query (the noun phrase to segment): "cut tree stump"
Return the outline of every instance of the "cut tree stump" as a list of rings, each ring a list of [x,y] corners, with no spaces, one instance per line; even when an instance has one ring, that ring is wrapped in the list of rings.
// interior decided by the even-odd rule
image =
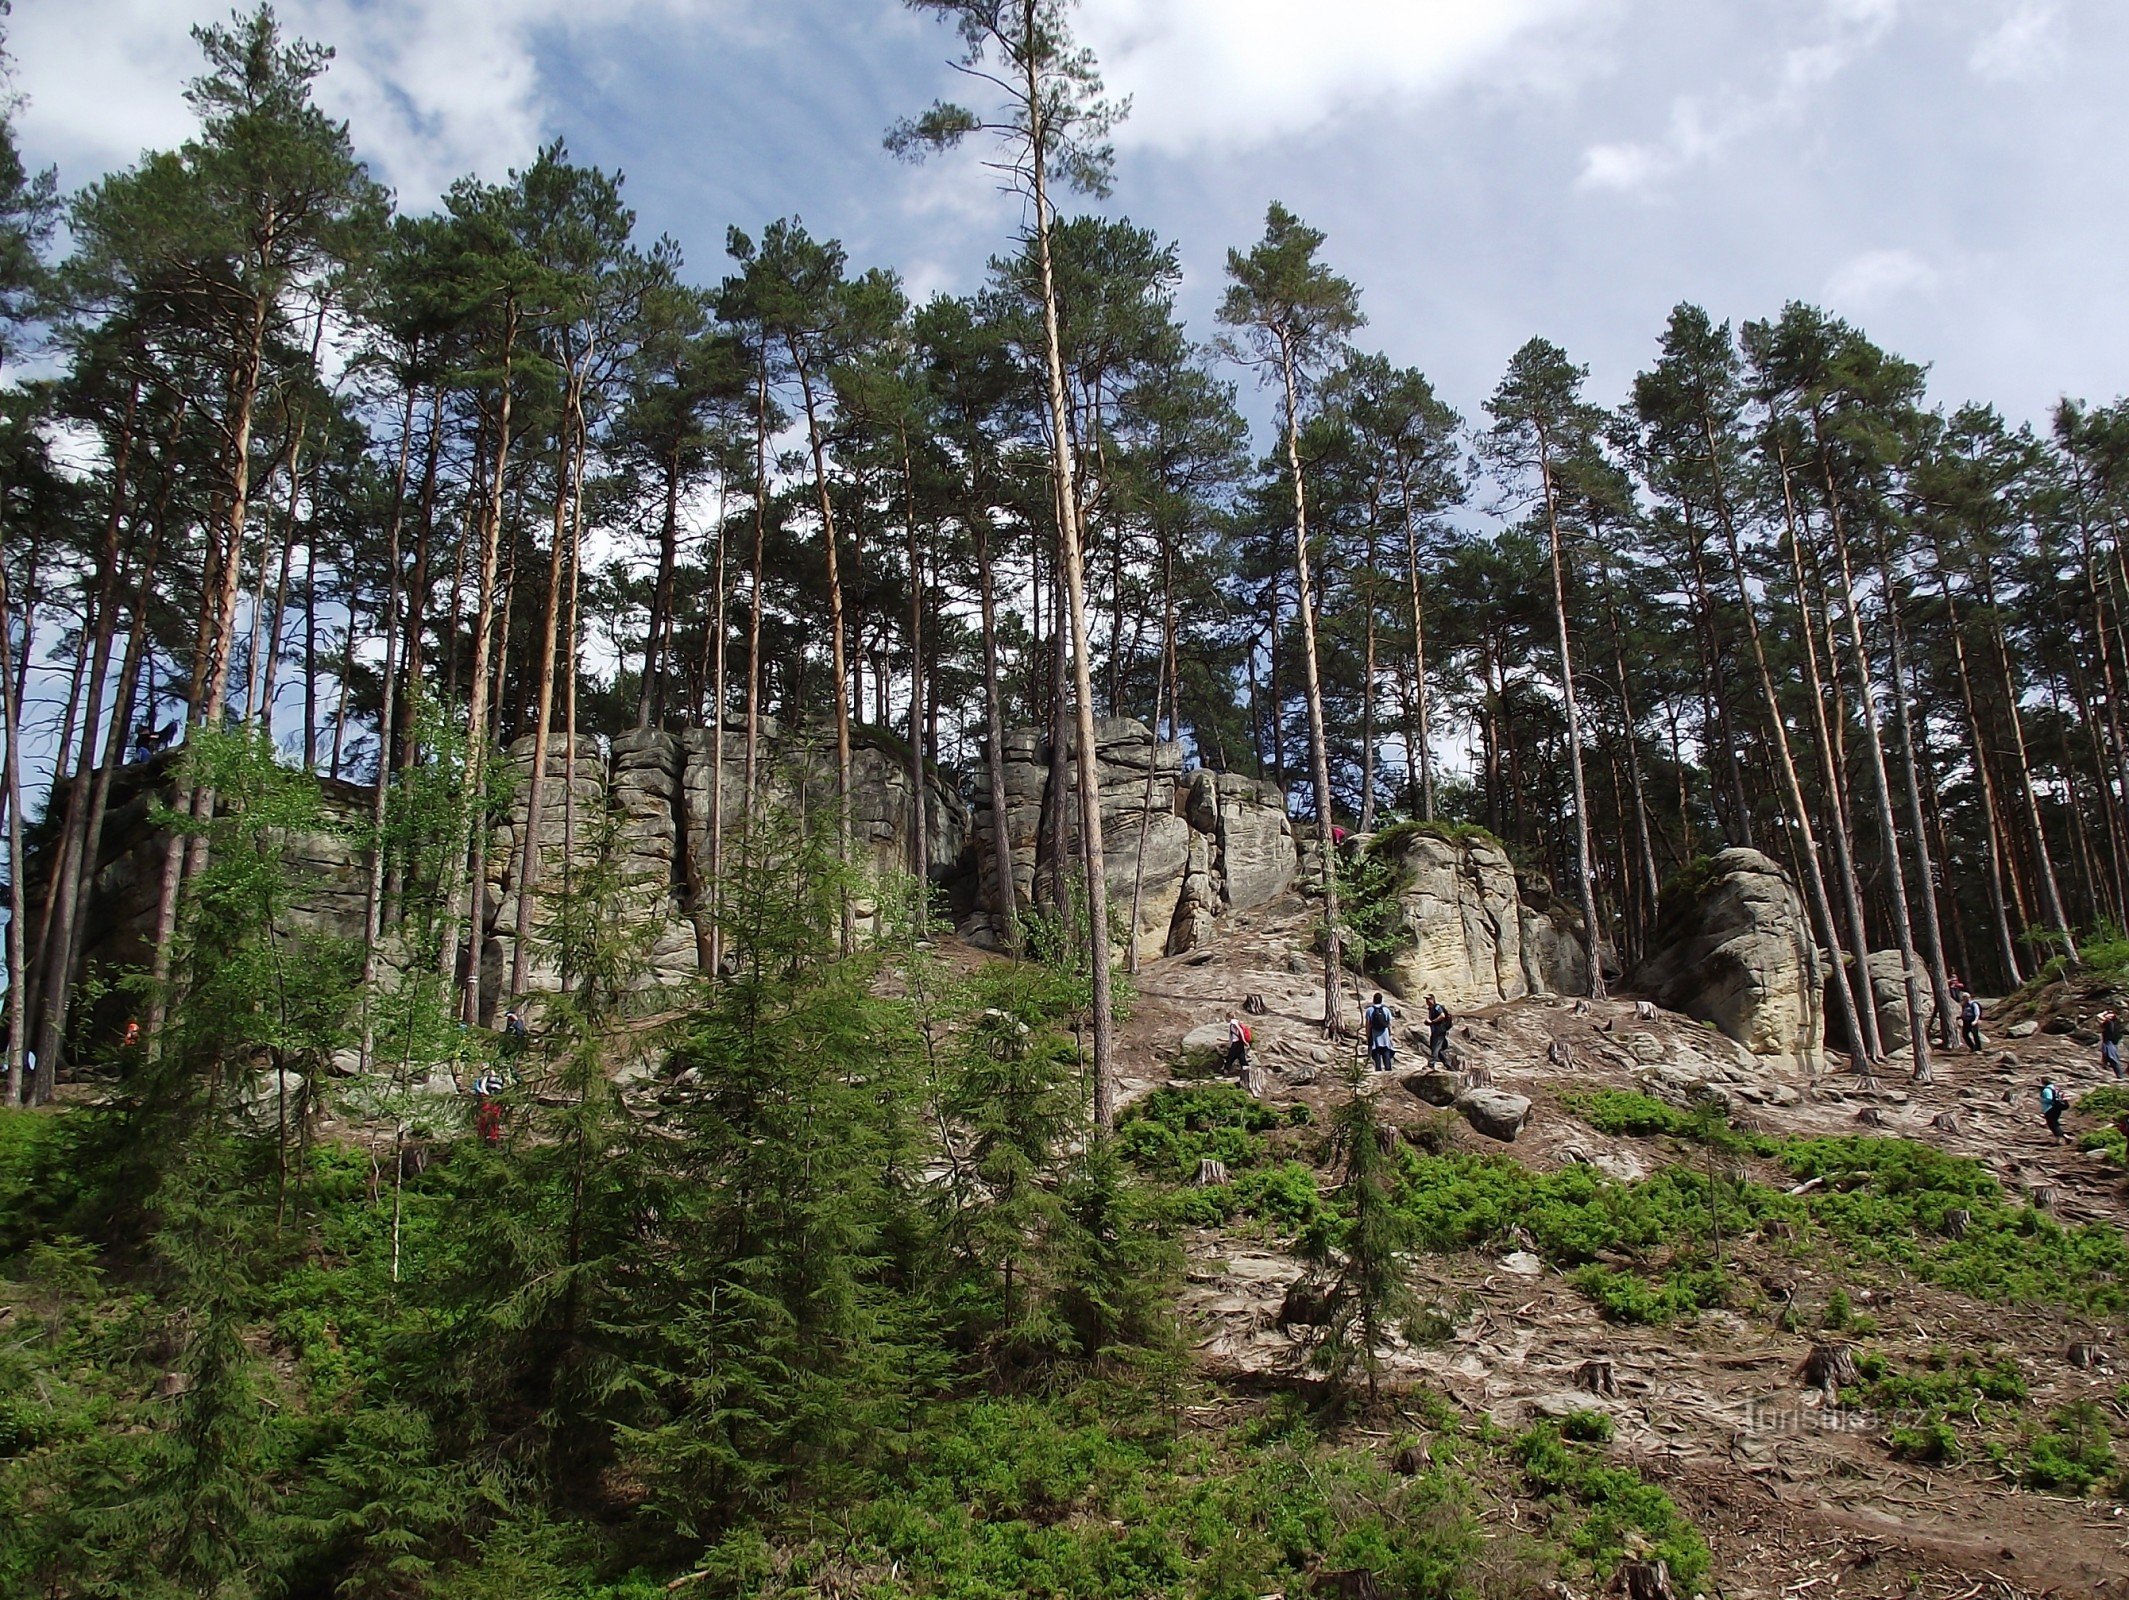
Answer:
[[[1261,993],[1253,992],[1246,996],[1243,1002],[1243,1010],[1248,1014],[1260,1016],[1267,1014],[1268,1010],[1268,1005]]]
[[[2080,1341],[2070,1344],[2065,1353],[2065,1358],[2071,1366],[2080,1370],[2090,1370],[2104,1364],[2105,1359],[2104,1352],[2094,1343]]]
[[[1405,1446],[1398,1450],[1392,1460],[1393,1470],[1403,1476],[1415,1476],[1431,1467],[1431,1457],[1428,1445],[1424,1441]]]
[[[1957,1136],[1965,1132],[1964,1127],[1958,1115],[1950,1110],[1936,1113],[1932,1120],[1932,1128]]]
[[[1575,1371],[1575,1382],[1580,1389],[1590,1393],[1610,1397],[1617,1395],[1617,1383],[1614,1365],[1609,1359],[1591,1358],[1583,1362]]]
[[[1229,1176],[1223,1161],[1210,1157],[1202,1157],[1198,1166],[1195,1182],[1200,1187],[1223,1185],[1229,1181]]]
[[[1886,1119],[1875,1106],[1865,1106],[1856,1113],[1854,1120],[1861,1125],[1877,1128],[1887,1127]]]
[[[2036,1210],[2049,1211],[2055,1209],[2057,1194],[2055,1186],[2048,1184],[2036,1184],[2029,1187],[2026,1192],[2029,1202]]]
[[[1956,1208],[1946,1213],[1943,1225],[1944,1232],[1953,1239],[1963,1239],[1971,1227],[1973,1219],[1971,1211],[1965,1208]]]
[[[1807,1386],[1821,1389],[1831,1398],[1836,1397],[1840,1388],[1855,1384],[1859,1380],[1852,1349],[1847,1344],[1836,1341],[1816,1341],[1799,1370]]]
[[[1619,1571],[1618,1586],[1628,1600],[1678,1600],[1666,1563],[1660,1560],[1652,1563],[1636,1561],[1626,1563]]]

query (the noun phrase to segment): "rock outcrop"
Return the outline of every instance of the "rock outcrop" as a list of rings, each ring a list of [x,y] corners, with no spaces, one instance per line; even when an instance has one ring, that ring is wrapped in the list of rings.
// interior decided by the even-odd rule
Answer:
[[[1803,905],[1788,877],[1774,861],[1756,850],[1732,847],[1689,867],[1665,887],[1653,952],[1625,977],[1626,988],[1648,994],[1664,1007],[1710,1023],[1756,1057],[1781,1058],[1813,1073],[1822,1065],[1824,971]]]
[[[1397,875],[1398,914],[1406,940],[1379,965],[1381,979],[1410,1001],[1432,992],[1452,1008],[1498,1003],[1532,995],[1588,993],[1588,959],[1576,920],[1557,905],[1542,881],[1519,875],[1501,845],[1484,834],[1406,825],[1351,844],[1387,863]]]
[[[533,992],[554,990],[560,979],[544,946],[541,895],[566,881],[565,840],[580,867],[611,850],[631,883],[648,950],[647,987],[676,983],[701,972],[709,949],[702,891],[709,870],[711,794],[717,767],[716,734],[696,729],[623,733],[607,746],[587,735],[578,741],[573,765],[562,734],[551,736],[538,818],[530,816],[531,738],[514,741],[497,766],[511,804],[491,835],[475,940],[485,996],[495,1006],[508,984],[515,950],[526,830],[539,828],[542,863],[534,900],[527,978]],[[83,938],[82,970],[148,966],[167,834],[152,823],[151,804],[165,796],[178,756],[175,752],[116,772]],[[964,859],[968,813],[957,792],[936,773],[926,773],[925,843],[919,856],[907,751],[885,735],[857,729],[852,765],[852,830],[861,865],[908,870],[920,859],[935,884],[953,879]],[[363,935],[370,866],[362,842],[369,828],[371,793],[368,787],[320,777],[321,824],[282,841],[291,881],[278,930],[290,937],[358,940]],[[796,740],[765,718],[760,759],[770,803],[818,812],[835,804],[834,757],[819,739]],[[743,809],[744,731],[724,730],[722,823],[727,843],[735,839]]]
[[[1863,963],[1869,979],[1867,989],[1874,1008],[1881,1047],[1889,1054],[1907,1050],[1912,1043],[1903,960],[1898,950],[1881,950],[1868,953]],[[1836,1035],[1840,1030],[1831,996],[1831,976],[1828,972],[1825,1014]],[[1866,986],[1856,980],[1855,964],[1850,960],[1851,991],[1858,1003],[1862,1003]],[[1930,1004],[1926,979],[1922,981],[1925,1007]],[[1829,1042],[1845,1049],[1847,1040],[1833,1037]]]
[[[1280,790],[1256,780],[1205,769],[1185,772],[1181,745],[1157,740],[1144,723],[1113,717],[1096,725],[1095,762],[1100,793],[1106,882],[1114,916],[1126,918],[1138,884],[1138,914],[1130,935],[1141,959],[1191,949],[1203,940],[1217,915],[1269,902],[1292,884],[1296,869],[1294,834]],[[979,774],[969,832],[977,854],[981,907],[963,924],[962,933],[981,944],[998,938],[1006,893],[1021,912],[1047,902],[1051,840],[1061,840],[1069,862],[1078,849],[1077,767],[1064,762],[1062,792],[1052,794],[1049,748],[1041,732],[1022,728],[1006,735],[1002,806],[1012,863],[1009,884],[1001,881],[991,817],[993,799]]]

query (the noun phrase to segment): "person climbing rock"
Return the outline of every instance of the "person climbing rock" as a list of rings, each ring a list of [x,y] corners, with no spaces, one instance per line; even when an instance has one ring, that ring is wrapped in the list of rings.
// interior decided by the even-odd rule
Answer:
[[[2059,1144],[2068,1142],[2061,1126],[2061,1119],[2066,1106],[2066,1098],[2051,1076],[2043,1082],[2040,1093],[2043,1118],[2055,1142]]]
[[[1454,1021],[1453,1014],[1430,992],[1426,997],[1426,1018],[1429,1030],[1429,1065],[1447,1065],[1449,1036]]]
[[[1394,1016],[1380,992],[1376,992],[1364,1013],[1371,1064],[1376,1071],[1386,1073],[1393,1070],[1395,1055],[1393,1028]]]
[[[514,1008],[506,1013],[503,1029],[503,1049],[506,1057],[514,1058],[524,1051],[527,1041],[527,1029],[523,1018]]]
[[[2110,1009],[2101,1014],[2101,1062],[2118,1081],[2125,1077],[2121,1049],[2124,1029],[2122,1021],[2114,1010]]]
[[[1969,992],[1962,990],[1959,1011],[1962,1040],[1971,1053],[1982,1053],[1983,1043],[1980,1028],[1982,1010],[1979,1000]]]

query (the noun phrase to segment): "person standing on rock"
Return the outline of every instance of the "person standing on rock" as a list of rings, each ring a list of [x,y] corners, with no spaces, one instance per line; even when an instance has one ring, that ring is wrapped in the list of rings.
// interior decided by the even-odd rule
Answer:
[[[2065,1096],[2050,1076],[2043,1083],[2040,1093],[2043,1118],[2056,1144],[2068,1142],[2061,1126],[2061,1120],[2065,1107]]]
[[[2118,1081],[2124,1078],[2121,1050],[2124,1028],[2117,1012],[2111,1009],[2101,1013],[2101,1062]]]
[[[1429,1065],[1449,1065],[1448,1044],[1454,1017],[1433,993],[1426,995],[1426,1017],[1429,1029]]]
[[[1225,1063],[1227,1070],[1239,1076],[1246,1071],[1249,1064],[1249,1052],[1252,1041],[1250,1028],[1238,1018],[1230,1016],[1228,1023],[1228,1043]]]
[[[1393,1031],[1394,1016],[1380,992],[1376,992],[1364,1013],[1370,1059],[1375,1071],[1385,1073],[1392,1071],[1394,1066],[1395,1050]]]
[[[1978,999],[1969,992],[1962,991],[1960,1002],[1960,1020],[1962,1039],[1971,1053],[1980,1054],[1984,1048],[1980,1028],[1982,1009]]]

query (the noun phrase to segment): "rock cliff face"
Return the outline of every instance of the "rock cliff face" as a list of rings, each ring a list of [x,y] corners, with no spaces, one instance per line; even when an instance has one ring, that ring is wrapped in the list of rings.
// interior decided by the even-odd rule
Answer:
[[[536,824],[542,841],[541,884],[553,890],[564,880],[566,838],[581,866],[606,847],[619,855],[624,873],[648,891],[641,898],[651,937],[649,985],[673,983],[700,972],[708,950],[700,887],[708,875],[710,795],[716,772],[716,736],[707,730],[653,731],[620,735],[606,751],[589,737],[579,742],[573,770],[561,736],[551,738],[538,819],[529,811],[530,737],[510,745],[498,767],[514,800],[490,842],[476,948],[491,1005],[505,992],[515,947],[525,831]],[[150,822],[150,803],[166,789],[176,757],[129,765],[115,775],[96,882],[84,926],[83,969],[147,966],[167,835]],[[371,795],[363,786],[319,778],[325,826],[286,841],[292,891],[281,931],[298,936],[359,940],[363,931],[369,862],[360,842],[368,827]],[[861,863],[907,870],[915,864],[914,807],[905,753],[861,729],[852,752],[852,830]],[[832,814],[835,793],[834,752],[789,738],[771,721],[763,726],[762,767],[770,803]],[[927,774],[925,869],[934,881],[949,879],[963,863],[967,821],[964,802],[935,774]],[[728,844],[735,839],[743,806],[744,735],[725,730],[722,827]],[[527,979],[533,991],[551,991],[559,980],[535,932]],[[541,927],[537,890],[532,927]]]
[[[572,778],[558,740],[553,742],[541,803],[542,883],[553,885],[561,874],[566,804],[575,805],[574,845],[581,858],[599,849],[599,820],[611,811],[612,841],[627,876],[642,887],[651,937],[649,985],[674,984],[700,972],[710,953],[704,887],[710,877],[712,791],[721,788],[720,829],[726,852],[735,849],[744,809],[744,731],[729,725],[724,731],[720,786],[717,732],[645,730],[617,736],[604,756],[586,740]],[[909,871],[917,865],[913,793],[906,754],[869,730],[852,731],[851,836],[861,868]],[[507,754],[515,775],[514,802],[490,862],[491,920],[483,948],[484,988],[500,994],[510,967],[514,944],[532,748],[530,738],[514,742]],[[760,756],[767,805],[803,810],[832,820],[836,793],[834,752],[815,741],[794,741],[772,720],[764,720]],[[923,866],[930,880],[947,879],[963,861],[967,820],[966,806],[936,773],[927,772]],[[536,954],[528,970],[534,989],[552,989],[557,979]],[[874,907],[860,904],[861,922],[875,915]]]
[[[1786,874],[1773,860],[1755,850],[1731,847],[1688,870],[1665,889],[1659,937],[1652,954],[1626,976],[1626,988],[1650,994],[1662,1006],[1711,1023],[1757,1057],[1782,1058],[1814,1073],[1823,1063],[1823,996],[1826,979],[1804,908]]]
[[[1295,843],[1282,794],[1270,784],[1210,770],[1184,772],[1181,745],[1157,741],[1145,724],[1126,717],[1098,722],[1094,752],[1101,797],[1105,876],[1114,915],[1127,919],[1143,865],[1138,917],[1130,935],[1141,959],[1191,949],[1221,912],[1264,904],[1284,891],[1296,875]],[[981,907],[963,924],[962,933],[978,942],[994,942],[1000,933],[1005,892],[1023,912],[1048,900],[1050,819],[1070,861],[1078,846],[1077,765],[1067,760],[1061,793],[1051,794],[1049,749],[1037,730],[1015,730],[1005,740],[1002,808],[1012,859],[1010,886],[1003,884],[994,846],[991,796],[980,772],[969,831],[978,859]]]
[[[1574,922],[1539,881],[1520,877],[1499,844],[1480,834],[1453,837],[1424,828],[1402,827],[1354,844],[1388,863],[1399,876],[1398,913],[1408,942],[1383,964],[1382,978],[1410,1001],[1434,992],[1450,1007],[1490,1004],[1540,994],[1584,994],[1589,988],[1587,955]]]

